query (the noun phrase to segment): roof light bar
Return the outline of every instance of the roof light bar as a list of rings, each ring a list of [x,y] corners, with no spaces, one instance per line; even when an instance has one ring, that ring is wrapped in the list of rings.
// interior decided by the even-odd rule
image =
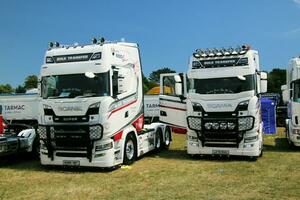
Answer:
[[[198,59],[202,57],[204,58],[207,57],[211,57],[220,56],[218,57],[225,56],[231,56],[242,55],[246,53],[248,53],[246,52],[252,48],[248,45],[241,45],[243,46],[238,46],[235,48],[231,47],[227,48],[216,49],[218,48],[208,49],[198,49],[193,53],[193,57]]]

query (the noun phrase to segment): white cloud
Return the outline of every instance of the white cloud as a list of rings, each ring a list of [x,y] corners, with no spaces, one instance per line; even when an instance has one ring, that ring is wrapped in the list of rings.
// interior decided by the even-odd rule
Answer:
[[[294,0],[292,1],[300,6],[300,0]]]

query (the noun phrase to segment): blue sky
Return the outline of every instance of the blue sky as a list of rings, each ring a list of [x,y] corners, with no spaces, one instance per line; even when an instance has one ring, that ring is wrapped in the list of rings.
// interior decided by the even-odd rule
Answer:
[[[300,55],[300,0],[222,0],[188,0],[184,1],[174,0],[129,0],[125,1],[117,0],[88,1],[66,0],[48,1],[18,0],[0,0],[0,84],[8,83],[15,87],[23,83],[26,76],[32,74],[38,75],[48,41],[58,41],[64,44],[71,44],[77,42],[81,44],[90,43],[92,36],[103,36],[109,40],[119,40],[124,37],[126,41],[139,43],[141,51],[143,70],[146,75],[161,67],[169,67],[184,73],[187,69],[188,58],[196,48],[232,46],[246,43],[251,45],[253,49],[259,50],[262,69],[269,71],[275,67],[285,68],[290,58]]]

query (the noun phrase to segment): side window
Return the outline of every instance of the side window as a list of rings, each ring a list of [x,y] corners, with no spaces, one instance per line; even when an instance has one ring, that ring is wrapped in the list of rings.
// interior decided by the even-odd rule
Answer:
[[[174,76],[166,76],[164,77],[163,78],[163,94],[170,95],[175,95],[175,81]]]
[[[296,102],[300,103],[300,93],[299,88],[300,90],[300,80],[296,80],[298,81],[293,82],[293,101]]]

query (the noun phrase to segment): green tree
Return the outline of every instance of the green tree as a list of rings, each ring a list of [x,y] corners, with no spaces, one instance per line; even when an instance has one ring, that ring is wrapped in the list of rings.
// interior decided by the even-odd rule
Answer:
[[[25,89],[28,89],[37,88],[38,80],[37,76],[35,75],[30,75],[26,77],[24,84]]]
[[[10,84],[1,84],[0,87],[0,93],[10,93],[14,92],[14,90],[11,86]]]
[[[160,78],[160,74],[169,73],[175,73],[176,71],[171,69],[167,67],[163,67],[163,68],[153,71],[149,76],[149,81],[154,83],[159,84]]]
[[[18,85],[15,90],[15,93],[25,93],[26,91],[25,87],[21,85]]]
[[[270,72],[268,74],[268,92],[271,93],[281,93],[281,85],[287,84],[286,83],[286,70],[284,69],[275,68]]]

